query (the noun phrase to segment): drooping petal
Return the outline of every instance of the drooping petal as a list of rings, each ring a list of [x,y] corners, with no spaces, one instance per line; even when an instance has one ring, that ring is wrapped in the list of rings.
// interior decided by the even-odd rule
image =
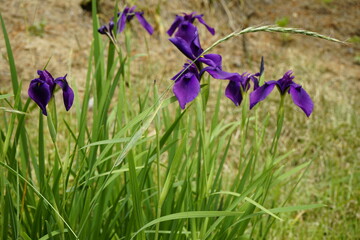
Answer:
[[[183,39],[179,37],[174,37],[169,39],[185,56],[190,59],[193,60],[196,58],[193,53],[189,43],[187,42]]]
[[[265,99],[271,92],[275,86],[276,85],[276,81],[268,81],[270,82],[265,82],[262,86],[257,88],[256,90],[251,93],[250,94],[250,109],[251,109],[259,102]]]
[[[153,28],[146,20],[143,16],[143,12],[135,12],[135,15],[140,23],[146,30],[150,35],[152,35],[154,30]]]
[[[216,34],[215,33],[215,29],[211,27],[204,21],[202,17],[204,15],[196,15],[198,16],[194,16],[194,18],[197,18],[201,24],[203,24],[212,35]]]
[[[184,20],[184,17],[176,15],[174,22],[172,24],[167,32],[168,35],[171,36],[172,36],[175,31],[178,27]]]
[[[118,19],[117,26],[117,33],[121,33],[125,28],[127,16],[126,17],[127,13],[126,14],[125,9],[122,13],[121,11],[120,18]]]
[[[67,81],[66,78],[67,75],[63,76],[65,77],[60,77],[55,80],[55,83],[59,85],[62,88],[63,92],[63,97],[64,105],[67,111],[70,109],[73,104],[74,98],[74,93],[70,86],[69,86]]]
[[[181,78],[175,82],[173,89],[173,91],[175,95],[178,100],[180,106],[183,110],[185,108],[186,104],[190,102],[196,98],[200,91],[200,85],[199,81],[194,74],[189,77],[185,77]]]
[[[295,84],[294,84],[290,86],[289,93],[291,96],[295,105],[296,105],[302,109],[307,116],[308,117],[310,116],[313,110],[314,105],[310,97],[306,91],[299,85]]]
[[[240,87],[240,82],[230,81],[227,87],[226,86],[225,95],[227,97],[234,102],[235,105],[238,106],[241,104],[242,100],[242,95]]]
[[[29,97],[39,106],[45,116],[47,116],[47,114],[46,107],[49,102],[51,98],[52,94],[50,87],[46,82],[40,79],[33,79],[30,83],[29,87],[28,92]]]

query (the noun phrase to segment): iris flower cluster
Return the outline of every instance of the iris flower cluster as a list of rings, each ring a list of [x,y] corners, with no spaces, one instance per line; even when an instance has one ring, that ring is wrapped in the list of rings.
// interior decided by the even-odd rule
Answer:
[[[294,103],[303,110],[308,117],[313,112],[313,102],[305,90],[299,85],[293,82],[294,77],[291,71],[286,72],[284,76],[277,81],[269,81],[259,87],[259,79],[262,75],[264,71],[264,62],[262,57],[259,72],[254,74],[245,73],[241,74],[235,73],[230,73],[222,70],[222,59],[221,55],[215,54],[207,54],[203,55],[204,50],[201,48],[200,39],[197,27],[193,24],[197,20],[206,27],[211,34],[215,34],[215,30],[205,22],[202,15],[196,15],[194,12],[189,14],[183,14],[183,16],[176,16],[173,23],[167,32],[169,36],[175,35],[169,39],[189,60],[183,65],[183,69],[173,77],[171,79],[175,81],[173,88],[173,92],[178,100],[180,107],[184,109],[186,105],[195,99],[200,92],[200,81],[204,72],[209,73],[214,79],[230,80],[225,90],[225,95],[237,106],[241,104],[245,92],[249,91],[252,82],[253,87],[253,91],[250,95],[250,109],[269,95],[276,85],[282,96],[287,92],[291,95]],[[204,63],[207,67],[202,67]]]
[[[194,12],[189,14],[177,15],[174,21],[166,33],[172,38],[168,39],[188,58],[188,62],[183,65],[183,69],[172,78],[175,82],[173,87],[173,91],[178,101],[181,108],[185,109],[186,105],[195,99],[200,92],[200,82],[202,75],[206,72],[215,79],[228,80],[228,84],[225,90],[225,96],[229,98],[236,106],[240,105],[246,92],[253,86],[253,90],[250,94],[250,109],[266,98],[276,86],[283,97],[286,92],[290,94],[295,104],[303,110],[305,114],[309,117],[313,110],[313,103],[307,92],[298,84],[293,81],[294,77],[292,71],[286,72],[282,78],[276,81],[273,80],[265,82],[262,86],[259,86],[259,79],[262,75],[264,71],[264,62],[262,57],[259,72],[254,74],[244,73],[242,74],[223,71],[222,66],[222,57],[218,54],[205,54],[201,46],[198,30],[194,24],[195,20],[199,21],[214,36],[215,30],[206,23],[202,15],[198,15]],[[41,109],[43,114],[47,115],[46,107],[54,93],[55,86],[59,85],[63,91],[63,99],[66,110],[70,109],[73,103],[74,97],[73,91],[68,84],[65,76],[54,79],[48,71],[44,71],[38,70],[39,78],[33,79],[30,84],[28,92],[29,96]],[[123,11],[118,13],[117,29],[117,33],[121,33],[125,29],[126,23],[131,21],[135,16],[149,34],[153,33],[153,28],[145,19],[142,12],[135,11],[136,6],[130,7],[126,7]],[[99,33],[108,35],[112,39],[115,21],[112,18],[108,25],[101,26],[98,30]]]

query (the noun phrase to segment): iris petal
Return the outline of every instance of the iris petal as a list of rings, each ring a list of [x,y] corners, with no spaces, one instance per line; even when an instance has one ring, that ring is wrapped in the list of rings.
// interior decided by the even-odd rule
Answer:
[[[171,36],[172,36],[175,31],[181,23],[182,22],[184,21],[184,17],[176,15],[176,17],[174,21],[167,32],[168,35]]]
[[[183,109],[185,108],[186,104],[190,102],[196,98],[200,91],[200,84],[198,79],[195,75],[191,75],[191,77],[185,77],[181,78],[175,82],[173,89],[173,91],[175,95],[179,102],[180,107]]]
[[[215,32],[214,28],[210,27],[203,19],[202,16],[204,15],[198,15],[194,17],[197,18],[201,24],[203,24],[212,35],[216,34],[215,33]]]
[[[210,67],[206,67],[202,70],[208,72],[213,78],[218,79],[224,79],[222,80],[228,79],[226,80],[232,79],[234,79],[240,74],[236,73],[232,73],[226,72],[222,70],[219,68]]]
[[[28,94],[31,99],[39,106],[45,116],[47,116],[47,114],[46,107],[50,100],[52,95],[52,92],[49,85],[44,81],[40,79],[33,79],[30,83],[29,89],[28,90]]]
[[[44,81],[49,85],[49,86],[52,93],[55,87],[54,79],[50,73],[46,70],[38,70],[37,73],[40,77],[40,79]]]
[[[192,60],[193,60],[197,57],[195,57],[189,44],[182,38],[178,37],[168,39],[185,55],[185,56]]]
[[[221,67],[222,63],[222,59],[221,55],[217,54],[206,54],[206,56],[205,54],[201,60],[199,58],[199,61],[201,61],[206,64],[213,67]]]
[[[117,27],[117,32],[120,33],[125,29],[126,21],[126,14],[124,10],[121,14],[119,20],[118,18]]]
[[[63,92],[63,97],[64,105],[67,111],[70,109],[73,104],[74,98],[74,93],[70,86],[69,86],[67,81],[66,78],[67,75],[63,76],[65,77],[60,77],[55,80],[55,83],[59,85],[62,88]]]
[[[226,86],[225,95],[227,97],[234,102],[235,105],[238,106],[241,104],[242,100],[242,94],[240,88],[240,82],[230,81],[227,87]]]
[[[313,110],[314,105],[310,97],[306,91],[299,85],[295,86],[294,85],[290,86],[289,93],[291,96],[293,100],[294,104],[301,108],[307,116],[308,117],[310,116]]]
[[[259,102],[265,99],[271,92],[275,86],[276,85],[276,81],[268,81],[270,82],[266,82],[260,87],[259,87],[254,91],[250,94],[250,109],[251,109]]]
[[[147,22],[143,16],[143,13],[141,12],[135,12],[135,15],[140,23],[146,30],[150,35],[152,35],[154,31],[153,27]]]

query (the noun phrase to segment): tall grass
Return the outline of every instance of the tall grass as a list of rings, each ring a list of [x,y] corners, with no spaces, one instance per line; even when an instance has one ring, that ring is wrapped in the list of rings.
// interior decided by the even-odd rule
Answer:
[[[158,92],[156,83],[143,91],[137,100],[131,93],[131,33],[126,34],[126,49],[119,48],[98,34],[99,23],[96,13],[96,1],[92,1],[93,39],[89,55],[85,91],[82,95],[76,94],[75,106],[71,113],[59,113],[54,101],[49,104],[50,114],[45,118],[29,99],[21,99],[22,82],[18,80],[16,67],[4,21],[0,15],[11,75],[13,93],[0,95],[2,122],[0,133],[1,196],[0,233],[2,239],[202,239],[266,239],[275,221],[284,221],[281,214],[288,212],[301,211],[324,206],[320,204],[288,206],[287,202],[312,160],[306,162],[290,170],[283,168],[284,161],[293,154],[292,150],[280,155],[277,149],[286,117],[283,99],[279,102],[279,112],[273,124],[271,114],[263,114],[261,107],[249,112],[247,102],[242,104],[237,121],[227,122],[219,115],[222,95],[222,89],[214,90],[208,78],[202,86],[201,95],[184,112],[178,108],[175,97],[166,97],[168,92]],[[248,33],[262,31],[297,33],[337,41],[318,34],[296,29],[267,26],[249,28],[229,35],[221,39],[204,52],[209,51],[229,38]],[[294,178],[298,179],[282,202],[274,202],[271,197],[278,186]],[[214,111],[207,111],[210,91],[218,91]],[[272,142],[265,142],[269,126],[277,127]],[[236,131],[240,131],[240,139],[233,138]],[[235,155],[228,151],[235,146]],[[90,98],[94,99],[93,106],[89,106]],[[38,115],[31,113],[38,111]]]

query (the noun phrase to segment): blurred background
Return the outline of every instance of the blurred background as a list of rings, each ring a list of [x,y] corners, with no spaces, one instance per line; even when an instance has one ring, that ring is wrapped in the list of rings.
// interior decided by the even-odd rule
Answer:
[[[195,12],[204,15],[204,20],[217,31],[213,37],[205,28],[199,25],[201,45],[204,49],[219,39],[236,30],[240,30],[249,26],[272,25],[301,28],[339,39],[347,43],[340,44],[305,36],[274,33],[254,33],[230,39],[216,47],[212,52],[223,55],[223,70],[231,72],[257,72],[261,56],[265,57],[265,80],[277,80],[288,70],[293,70],[296,77],[294,81],[302,85],[312,98],[315,104],[314,112],[309,120],[288,98],[286,122],[280,151],[295,150],[295,155],[291,156],[287,167],[291,168],[309,160],[313,160],[312,164],[287,205],[322,203],[327,207],[286,216],[286,222],[276,222],[271,235],[272,239],[360,239],[360,188],[360,122],[359,118],[360,108],[360,0],[306,0],[302,1],[288,0],[222,0],[170,1],[158,0],[138,1],[119,1],[119,9],[128,6],[136,5],[138,10],[144,11],[146,19],[154,26],[156,32],[151,36],[135,21],[131,22],[133,33],[131,46],[134,59],[132,65],[132,87],[138,90],[134,94],[141,95],[143,87],[150,87],[155,81],[163,91],[171,84],[170,78],[180,70],[186,59],[169,41],[166,32],[173,21],[176,14]],[[49,62],[47,68],[55,77],[62,76],[67,72],[69,84],[76,84],[81,95],[86,75],[88,59],[92,38],[91,10],[85,0],[0,0],[0,10],[7,27],[19,75],[19,79],[23,81],[23,97],[27,97],[27,87],[31,80],[37,77],[36,70],[41,69]],[[7,56],[2,33],[0,33],[0,95],[11,91],[10,71],[7,62]],[[99,0],[100,9],[99,16],[101,24],[107,24],[114,12],[115,1]],[[230,121],[238,118],[240,110],[229,100],[224,97],[221,110],[225,121]],[[267,103],[262,103],[267,112],[275,112],[278,100],[274,95]],[[284,192],[291,191],[290,187],[280,186],[274,198],[274,206]],[[215,87],[220,84],[221,80],[212,80]],[[234,166],[228,166],[229,174]],[[124,38],[119,38],[120,47]]]

